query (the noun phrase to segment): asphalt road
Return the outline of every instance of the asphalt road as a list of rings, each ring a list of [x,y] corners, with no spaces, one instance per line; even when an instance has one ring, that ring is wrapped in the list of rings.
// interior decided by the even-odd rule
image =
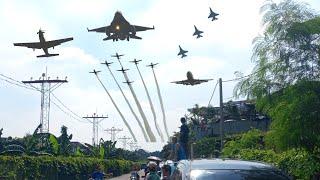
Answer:
[[[130,177],[130,173],[128,174],[127,174],[117,177],[109,179],[111,180],[128,180]],[[142,172],[144,171],[141,171],[139,172],[140,178],[143,173]]]

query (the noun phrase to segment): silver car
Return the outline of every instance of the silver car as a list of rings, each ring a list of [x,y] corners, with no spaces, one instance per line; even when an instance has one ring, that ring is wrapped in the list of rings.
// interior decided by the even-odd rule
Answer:
[[[274,167],[270,165],[264,163],[239,160],[219,159],[198,159],[194,160],[183,160],[178,163],[176,168],[172,175],[171,179],[184,180],[245,180],[290,180],[291,178],[281,171]]]

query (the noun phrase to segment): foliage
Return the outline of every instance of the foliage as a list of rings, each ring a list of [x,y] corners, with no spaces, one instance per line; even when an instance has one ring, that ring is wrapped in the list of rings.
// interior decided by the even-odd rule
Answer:
[[[217,156],[217,154],[219,150],[216,145],[221,143],[215,138],[211,137],[205,137],[198,141],[197,140],[193,146],[194,150],[194,157],[197,158],[202,157],[200,158],[207,157],[213,157]]]
[[[132,164],[131,162],[122,160],[104,160],[91,158],[51,157],[44,156],[40,157],[36,157],[24,156],[20,157],[12,156],[0,156],[0,177],[4,177],[8,179],[88,179],[88,175],[95,171],[95,167],[100,166],[107,174],[112,172],[115,176],[118,175],[129,172]]]
[[[223,150],[223,157],[240,159],[254,161],[259,161],[269,163],[274,165],[296,178],[301,179],[309,179],[313,176],[320,172],[320,159],[319,152],[313,151],[314,152],[307,151],[304,149],[292,149],[278,153],[271,149],[266,149],[259,145],[257,147],[254,142],[258,144],[259,138],[262,134],[255,130],[251,130],[251,132],[246,133],[242,134],[240,138],[236,138],[227,142]]]
[[[319,134],[320,124],[320,82],[313,82],[303,81],[296,84],[274,94],[270,97],[263,98],[257,101],[257,107],[269,115],[272,119],[271,128],[266,137],[266,142],[269,147],[271,146],[277,150],[285,150],[293,148],[305,148],[312,152],[315,148],[320,147],[320,138]]]
[[[236,157],[237,153],[238,155],[242,149],[263,149],[264,145],[262,139],[263,141],[263,135],[261,131],[256,129],[252,129],[246,133],[242,134],[240,138],[238,139],[231,140],[225,143],[224,147],[222,152],[224,156],[231,157]]]
[[[67,128],[66,126],[62,126],[61,129],[61,136],[58,138],[59,146],[60,144],[59,149],[59,154],[62,155],[67,155],[69,154],[69,150],[68,146],[70,145],[70,141],[72,138],[72,134],[70,135],[69,136],[67,132]]]
[[[277,4],[269,0],[261,9],[263,13],[263,22],[265,30],[263,36],[257,37],[254,41],[254,46],[252,60],[256,65],[252,74],[238,83],[234,89],[234,94],[237,96],[245,96],[255,98],[265,97],[271,93],[292,85],[301,80],[318,80],[320,75],[319,52],[319,35],[315,34],[306,34],[305,28],[300,28],[299,24],[305,23],[309,25],[308,27],[316,25],[319,26],[319,20],[311,20],[317,17],[314,12],[306,5],[292,0],[285,0]],[[306,31],[310,33],[315,33],[315,31]],[[240,72],[237,76],[242,76]]]

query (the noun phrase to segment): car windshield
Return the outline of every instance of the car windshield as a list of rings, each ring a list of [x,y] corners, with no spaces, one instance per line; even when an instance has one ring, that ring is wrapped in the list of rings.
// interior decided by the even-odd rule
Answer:
[[[281,172],[273,170],[192,170],[191,175],[191,180],[211,180],[215,179],[220,180],[286,180],[290,179],[281,173]]]

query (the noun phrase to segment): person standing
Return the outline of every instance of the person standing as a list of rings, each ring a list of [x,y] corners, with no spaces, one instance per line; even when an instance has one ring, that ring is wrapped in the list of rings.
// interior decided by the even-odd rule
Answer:
[[[180,120],[182,124],[180,128],[180,138],[179,140],[180,144],[184,150],[185,151],[187,158],[188,156],[188,151],[189,153],[188,149],[189,133],[189,129],[187,125],[186,120],[183,116]]]
[[[179,142],[177,142],[177,137],[173,136],[175,137],[172,137],[172,141],[171,146],[172,146],[170,152],[169,159],[173,160],[175,162],[179,161],[183,159],[187,159],[186,154],[183,147],[181,146]]]
[[[156,171],[157,167],[157,164],[155,162],[151,161],[148,163],[149,171],[149,172],[146,177],[146,180],[160,180],[160,177],[157,173],[157,169]]]

